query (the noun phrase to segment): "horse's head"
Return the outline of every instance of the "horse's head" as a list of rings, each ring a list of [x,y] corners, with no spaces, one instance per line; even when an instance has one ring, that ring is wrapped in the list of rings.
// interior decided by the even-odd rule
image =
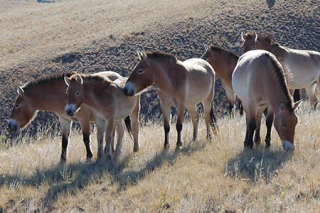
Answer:
[[[256,42],[257,34],[254,32],[249,32],[244,35],[245,34],[241,33],[241,40],[243,41],[242,48],[242,53],[244,53],[251,50],[256,49],[255,40]]]
[[[81,76],[77,74],[74,74],[69,78],[65,76],[64,78],[65,82],[67,85],[68,86],[66,92],[68,97],[67,100],[67,104],[65,108],[67,115],[71,116],[75,115],[74,114],[80,107],[83,102],[83,80]]]
[[[36,111],[33,106],[31,102],[29,101],[27,96],[24,91],[20,86],[17,90],[18,94],[18,96],[15,101],[11,114],[10,118],[8,122],[8,126],[11,131],[18,131],[28,125],[34,118],[36,114]]]
[[[301,101],[301,100],[295,103],[293,109],[289,109],[291,108],[285,106],[285,104],[281,103],[279,109],[276,113],[275,111],[274,124],[275,128],[282,142],[283,149],[286,151],[293,151],[295,147],[294,142],[295,128],[298,122],[298,119],[295,113],[296,108],[300,105]]]
[[[133,96],[138,93],[140,92],[149,86],[154,83],[154,74],[152,71],[152,62],[144,52],[139,52],[138,50],[139,61],[134,68],[125,85],[123,90],[126,96]]]
[[[262,35],[261,34],[257,36],[255,41],[256,47],[257,49],[261,49],[266,50],[272,52],[274,51],[271,51],[273,46],[279,46],[279,43],[275,42],[274,39],[274,34],[270,34]]]

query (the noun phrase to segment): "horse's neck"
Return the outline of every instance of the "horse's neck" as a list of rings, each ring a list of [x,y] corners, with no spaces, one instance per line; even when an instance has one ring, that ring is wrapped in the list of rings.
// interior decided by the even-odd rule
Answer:
[[[172,77],[173,74],[179,70],[177,69],[181,69],[180,66],[182,65],[178,64],[173,64],[169,63],[171,64],[157,64],[155,75],[155,82],[154,82],[158,87],[161,90],[169,92],[174,89],[173,88],[172,80],[174,80]]]
[[[90,79],[84,78],[83,79],[83,96],[84,94],[83,103],[84,103],[93,107],[94,108],[100,108],[102,104],[103,105],[107,98],[103,98],[109,96],[108,94],[112,95],[109,86],[110,86],[109,82],[103,82],[105,83],[100,82],[96,82]]]
[[[231,85],[233,71],[237,63],[237,60],[234,59],[236,58],[228,57],[226,61],[226,59],[222,57],[218,57],[217,59],[216,57],[216,64],[218,64],[218,66],[214,67],[214,70],[216,73],[227,86]]]
[[[36,88],[35,88],[25,91],[25,95],[27,96],[29,101],[33,104],[34,108],[38,110],[51,111],[56,111],[60,109],[64,109],[64,106],[67,100],[66,91],[67,87],[64,81],[62,81],[55,84],[42,85]]]

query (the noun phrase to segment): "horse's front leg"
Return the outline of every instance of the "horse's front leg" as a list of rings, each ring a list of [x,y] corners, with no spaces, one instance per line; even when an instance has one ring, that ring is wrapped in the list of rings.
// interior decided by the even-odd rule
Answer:
[[[80,123],[83,135],[83,141],[85,145],[86,149],[86,160],[89,161],[90,161],[93,156],[92,149],[91,149],[90,132],[90,124],[89,119],[85,119],[85,121],[79,121]]]
[[[266,124],[267,130],[265,139],[266,147],[267,148],[269,148],[271,144],[271,130],[273,122],[274,117],[274,113],[272,109],[269,106],[268,108],[268,114],[266,120]]]
[[[166,149],[170,147],[169,140],[170,124],[170,106],[162,102],[164,101],[160,101],[160,105],[163,116],[164,128],[165,137],[164,144],[164,148]]]
[[[65,163],[67,159],[67,148],[70,134],[71,122],[71,121],[64,119],[60,117],[59,117],[62,133],[62,148],[60,160],[60,163]]]
[[[104,151],[108,160],[111,160],[113,155],[112,146],[113,137],[114,123],[115,122],[113,118],[109,118],[107,122],[106,120],[105,136],[106,144],[105,149]]]
[[[120,157],[122,145],[124,133],[124,128],[122,120],[120,120],[116,122],[116,126],[115,128],[117,132],[117,141],[116,148],[114,153],[114,157],[117,158],[119,155]],[[114,132],[113,134],[113,142],[114,140]]]
[[[105,128],[105,122],[104,120],[100,118],[96,118],[97,134],[98,150],[97,155],[97,159],[98,161],[102,159],[103,155],[103,143]]]
[[[130,115],[130,116],[132,123],[132,128],[134,140],[134,143],[133,152],[138,152],[140,148],[139,139],[139,122],[140,104],[140,96],[139,96],[136,101],[136,105],[133,111]]]
[[[177,121],[176,125],[177,135],[177,144],[176,148],[178,149],[182,147],[182,131],[184,116],[184,112],[185,108],[184,105],[179,105],[177,108]]]

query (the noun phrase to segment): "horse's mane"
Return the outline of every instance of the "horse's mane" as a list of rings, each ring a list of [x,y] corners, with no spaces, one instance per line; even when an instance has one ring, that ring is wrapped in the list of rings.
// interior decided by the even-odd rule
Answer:
[[[112,81],[107,77],[100,76],[96,75],[88,74],[81,74],[73,73],[75,74],[71,75],[70,80],[71,80],[75,79],[77,75],[78,75],[85,78],[86,80],[90,81],[94,81],[95,83],[99,83],[103,84],[108,83],[109,85]]]
[[[159,60],[171,62],[176,62],[177,60],[177,58],[173,55],[168,53],[158,52],[154,51],[156,52],[147,52],[146,54],[148,58],[156,60]]]
[[[210,51],[211,50],[215,52],[219,52],[218,53],[226,55],[230,57],[234,57],[237,61],[239,58],[239,56],[233,52],[230,51],[214,45],[211,45],[210,47]]]
[[[44,85],[46,85],[50,83],[55,83],[58,81],[64,81],[64,77],[66,76],[69,77],[76,72],[73,71],[72,72],[62,73],[51,75],[49,75],[43,76],[37,79],[33,80],[32,80],[28,82],[22,86],[23,90],[27,90],[32,89],[39,86]]]
[[[267,35],[259,34],[257,38],[257,40],[266,42],[270,44],[272,46],[280,46],[280,44],[278,42],[274,41],[273,41],[271,37]]]
[[[270,66],[274,72],[279,88],[285,99],[284,101],[284,105],[291,111],[294,111],[292,98],[291,97],[288,90],[287,85],[285,74],[284,70],[280,62],[278,62],[276,58],[268,53],[265,53],[268,59],[268,66]]]
[[[256,33],[254,32],[249,32],[245,34],[245,37],[248,38],[252,39],[254,34]]]

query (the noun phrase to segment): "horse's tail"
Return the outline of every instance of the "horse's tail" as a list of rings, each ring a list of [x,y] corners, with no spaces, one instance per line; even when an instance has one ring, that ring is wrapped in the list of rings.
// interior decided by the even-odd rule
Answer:
[[[213,110],[213,107],[211,107],[210,114],[210,126],[213,128],[211,129],[218,130],[217,121],[216,117]]]
[[[133,134],[131,126],[131,120],[130,116],[128,116],[124,118],[125,125],[127,130],[129,134],[131,139],[134,137],[132,136]]]

